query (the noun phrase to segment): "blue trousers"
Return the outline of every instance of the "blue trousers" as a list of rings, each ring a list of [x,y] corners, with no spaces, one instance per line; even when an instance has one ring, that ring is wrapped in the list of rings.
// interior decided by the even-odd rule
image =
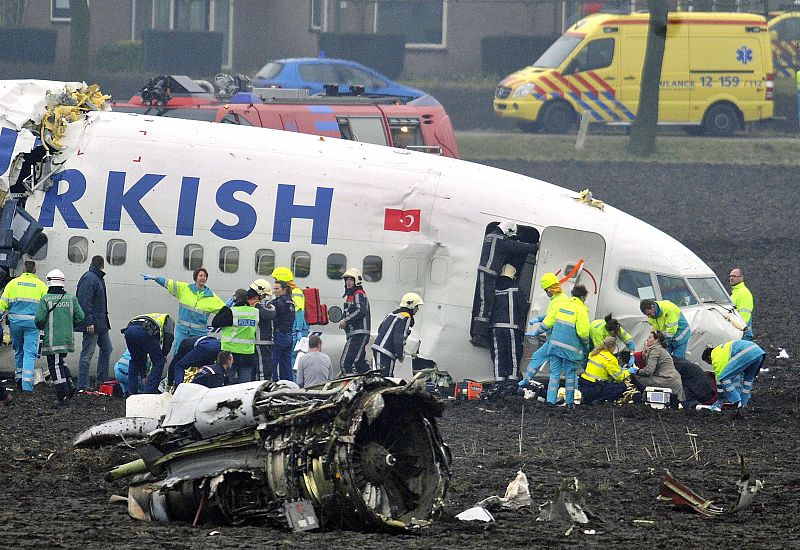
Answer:
[[[15,354],[15,379],[22,381],[22,390],[29,392],[33,392],[33,382],[35,366],[35,362],[37,358],[39,345],[39,330],[33,324],[29,325],[25,322],[14,322],[12,319],[10,328],[12,343]]]
[[[117,362],[114,367],[114,373],[115,377],[119,384],[124,394],[128,395],[129,391],[129,378],[128,373],[129,365],[124,364],[120,362]]]
[[[551,404],[555,404],[557,400],[557,395],[560,384],[561,373],[563,372],[565,377],[566,405],[571,406],[574,404],[574,395],[576,384],[576,380],[577,362],[566,359],[556,355],[551,354],[548,358],[550,363],[550,376],[547,391],[547,402]]]
[[[581,403],[588,405],[595,402],[600,403],[607,401],[614,401],[623,395],[627,388],[625,384],[621,382],[592,382],[580,377],[578,381],[579,388],[582,394],[582,399]]]
[[[90,364],[96,347],[99,347],[99,352],[97,364],[96,380],[99,382],[107,380],[109,375],[109,369],[110,357],[113,350],[109,330],[97,332],[93,334],[83,333],[82,346],[80,354],[78,370],[78,390],[86,390],[89,386],[89,374]]]
[[[272,354],[273,362],[277,368],[273,372],[273,379],[277,373],[278,380],[286,380],[295,381],[292,366],[292,342],[293,344],[292,334],[288,333],[275,333],[274,342]]]
[[[522,386],[531,381],[542,366],[547,361],[550,348],[550,341],[546,341],[533,353],[530,361],[521,381],[518,384]]]
[[[129,367],[129,378],[128,383],[130,395],[135,395],[139,393],[139,380],[145,371],[148,357],[153,365],[142,393],[158,393],[158,387],[163,371],[165,360],[158,337],[147,333],[141,325],[131,324],[124,330],[124,335],[131,357]]]
[[[208,338],[201,341],[192,347],[187,351],[175,362],[171,365],[173,380],[175,386],[183,382],[185,370],[189,368],[210,365],[214,363],[221,349],[221,341],[214,339]]]
[[[671,340],[667,341],[667,350],[673,357],[678,358],[685,358],[688,343],[688,339],[686,339],[680,343],[676,343]]]
[[[718,381],[718,393],[724,393],[727,401],[734,404],[739,403],[745,408],[748,404],[751,396],[753,385],[759,371],[765,355],[760,356],[745,364],[737,371],[729,374],[725,372],[725,378]],[[722,398],[720,398],[716,404],[722,405]],[[719,391],[721,385],[722,392]]]
[[[229,384],[245,383],[253,381],[253,372],[257,363],[257,357],[255,353],[251,354],[245,354],[233,353],[233,364],[227,374]]]

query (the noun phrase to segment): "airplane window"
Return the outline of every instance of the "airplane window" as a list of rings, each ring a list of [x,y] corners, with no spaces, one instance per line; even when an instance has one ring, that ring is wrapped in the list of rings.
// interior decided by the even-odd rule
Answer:
[[[707,277],[703,278],[689,278],[689,282],[692,288],[703,303],[710,303],[731,304],[730,299],[719,282],[715,277]]]
[[[363,279],[367,282],[379,282],[382,278],[382,258],[378,256],[370,255],[364,258],[362,265],[362,273]]]
[[[125,241],[120,239],[110,239],[107,244],[106,257],[106,262],[112,266],[124,265],[126,258],[127,246]]]
[[[311,260],[309,253],[304,251],[298,251],[293,253],[292,252],[291,261],[292,271],[295,278],[304,278],[309,276]]]
[[[656,275],[661,292],[662,299],[668,300],[681,307],[698,304],[691,292],[687,284],[683,278],[660,275]]]
[[[163,268],[166,264],[167,247],[165,243],[156,241],[148,243],[146,251],[146,263],[148,267],[155,268]]]
[[[220,249],[219,258],[219,268],[222,273],[234,273],[238,270],[239,262],[239,250],[235,247],[226,246]]]
[[[275,267],[275,254],[273,250],[267,249],[260,249],[256,251],[255,258],[255,272],[259,275],[270,276]]]
[[[327,267],[326,271],[329,279],[337,280],[341,278],[346,269],[346,256],[342,254],[335,253],[328,255],[327,262]]]
[[[48,247],[48,238],[46,234],[42,233],[39,236],[36,244],[39,248],[29,255],[32,260],[36,261],[40,261],[46,259],[47,255]]]
[[[68,242],[68,260],[74,263],[83,263],[87,261],[88,257],[88,240],[84,237],[76,236],[70,238]]]
[[[203,246],[196,244],[189,244],[184,247],[183,265],[185,269],[192,271],[203,266]]]
[[[438,257],[431,259],[429,273],[431,282],[438,285],[443,285],[447,283],[448,264],[445,258]]]
[[[405,257],[400,260],[399,265],[399,277],[401,282],[406,283],[415,283],[418,279],[418,259],[411,257]]]
[[[640,300],[655,297],[652,280],[650,274],[645,272],[623,269],[619,273],[617,282],[619,290]]]

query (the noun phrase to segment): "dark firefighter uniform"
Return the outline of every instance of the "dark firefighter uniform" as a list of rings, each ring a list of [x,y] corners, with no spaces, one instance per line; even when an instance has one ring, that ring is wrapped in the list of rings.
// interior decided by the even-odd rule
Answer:
[[[287,380],[294,381],[292,366],[293,332],[293,327],[295,320],[295,304],[290,293],[274,298],[270,303],[275,309],[276,314],[273,324],[274,341],[273,346],[273,362],[277,371],[279,380]]]
[[[255,345],[255,349],[260,372],[263,380],[278,380],[275,370],[275,364],[273,360],[273,348],[274,342],[273,329],[273,322],[275,315],[275,310],[272,305],[259,302],[254,307],[259,310],[260,315],[257,338]]]
[[[386,316],[379,326],[375,341],[372,346],[375,368],[380,369],[382,376],[393,377],[395,362],[404,360],[404,348],[405,342],[414,324],[414,315],[412,309],[401,307]]]
[[[477,278],[473,307],[473,315],[470,336],[479,339],[488,337],[490,333],[490,316],[493,309],[494,291],[501,266],[507,263],[514,265],[523,265],[527,255],[537,253],[537,245],[514,240],[510,237],[516,234],[516,224],[504,223],[496,227],[485,236],[482,248]],[[504,224],[511,224],[514,228],[506,228],[506,232],[501,228]]]
[[[368,371],[369,367],[365,358],[367,345],[370,337],[371,323],[369,302],[363,289],[359,285],[345,290],[344,316],[341,320],[345,322],[346,341],[340,363],[341,372],[346,375],[351,375],[356,372],[362,374]]]
[[[169,315],[161,313],[150,313],[135,317],[129,321],[128,325],[122,330],[130,353],[128,391],[131,396],[139,393],[139,381],[146,370],[148,357],[152,365],[143,393],[157,393],[162,374],[166,356],[172,347],[174,336],[175,324]]]
[[[497,282],[497,287],[494,292],[494,300],[491,320],[492,332],[492,340],[490,350],[494,366],[494,373],[497,380],[505,379],[516,376],[523,353],[523,337],[528,308],[528,304],[525,297],[509,277],[502,276]]]

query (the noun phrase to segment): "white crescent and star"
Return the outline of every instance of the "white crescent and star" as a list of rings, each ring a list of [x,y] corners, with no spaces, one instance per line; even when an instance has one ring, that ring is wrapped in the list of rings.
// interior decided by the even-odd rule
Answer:
[[[399,222],[403,225],[408,228],[412,227],[415,221],[415,217],[413,215],[407,214],[400,218]],[[408,220],[407,222],[405,221]]]

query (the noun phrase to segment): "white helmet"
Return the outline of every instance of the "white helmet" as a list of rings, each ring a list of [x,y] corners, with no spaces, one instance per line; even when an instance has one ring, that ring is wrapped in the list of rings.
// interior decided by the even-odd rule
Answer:
[[[349,277],[354,279],[356,286],[361,286],[363,282],[363,278],[359,270],[351,267],[346,270],[343,274],[341,278],[344,279]]]
[[[517,224],[512,221],[503,221],[498,224],[498,228],[508,237],[512,237],[517,235]]]
[[[516,268],[510,264],[506,264],[502,267],[500,277],[507,277],[514,280],[516,273]]]
[[[423,305],[424,303],[421,297],[417,294],[413,292],[410,292],[403,295],[399,306],[411,309]]]
[[[54,286],[63,287],[65,282],[65,276],[62,271],[58,269],[54,269],[47,274],[46,277],[49,286]]]
[[[265,297],[272,294],[272,288],[268,281],[264,279],[257,279],[252,282],[249,288],[257,292],[261,298]]]

